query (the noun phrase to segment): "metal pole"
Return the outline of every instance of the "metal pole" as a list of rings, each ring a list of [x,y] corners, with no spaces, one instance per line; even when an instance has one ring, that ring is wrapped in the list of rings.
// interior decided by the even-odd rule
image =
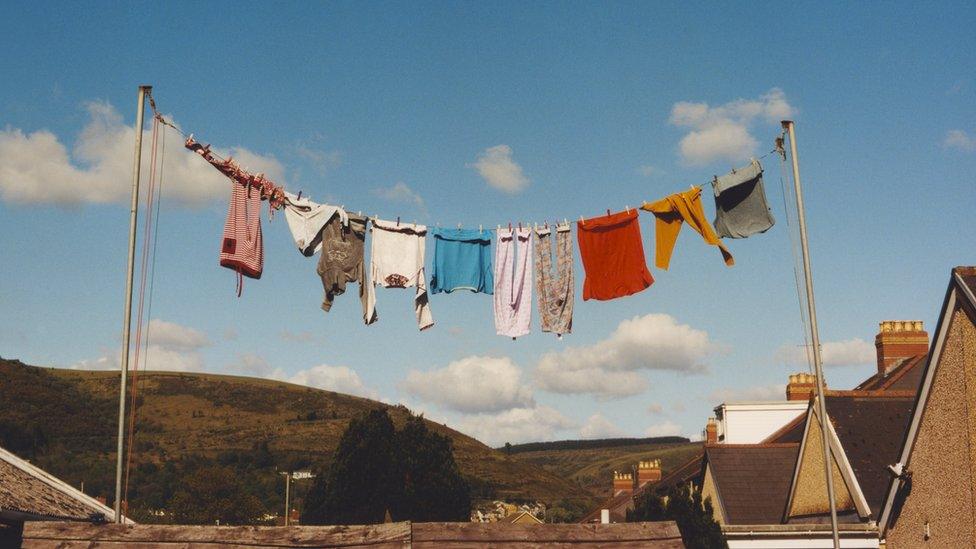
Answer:
[[[804,210],[798,162],[794,123],[786,119],[782,124],[789,136],[794,184],[805,279],[807,305],[809,314],[817,389],[818,412],[821,419],[821,428],[828,497],[829,501],[834,549],[840,549],[839,540],[838,525],[833,483],[832,461],[828,433],[828,422],[824,392],[824,384],[821,352],[816,314],[811,267],[806,230]]]
[[[125,305],[121,360],[121,373],[119,399],[119,412],[117,446],[117,464],[114,509],[116,522],[123,522],[121,506],[123,466],[123,448],[125,421],[125,407],[130,337],[132,294],[136,240],[139,188],[145,96],[153,87],[143,84],[138,91],[134,162],[133,168],[128,257],[125,298]]]
[[[286,474],[286,484],[285,503],[285,507],[284,526],[288,526],[290,517],[290,491],[291,471]]]

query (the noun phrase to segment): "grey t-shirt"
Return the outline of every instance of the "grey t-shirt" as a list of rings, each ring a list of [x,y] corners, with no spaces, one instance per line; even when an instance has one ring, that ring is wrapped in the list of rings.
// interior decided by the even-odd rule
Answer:
[[[764,232],[776,224],[767,203],[762,179],[763,169],[758,160],[753,160],[750,165],[713,180],[712,184],[716,207],[716,217],[713,224],[719,236],[725,238],[745,238],[757,233]]]
[[[322,308],[325,312],[330,310],[334,297],[345,292],[347,282],[358,282],[360,286],[360,297],[364,310],[366,306],[365,289],[364,245],[366,229],[366,217],[358,215],[348,214],[348,226],[344,225],[338,215],[334,215],[323,227],[321,233],[321,253],[317,267],[317,272],[321,278],[324,290]]]

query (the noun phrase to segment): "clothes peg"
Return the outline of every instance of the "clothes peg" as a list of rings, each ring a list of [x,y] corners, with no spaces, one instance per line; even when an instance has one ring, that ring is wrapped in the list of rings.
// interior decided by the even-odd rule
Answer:
[[[297,200],[301,200],[302,195],[303,191],[301,190],[300,190],[297,196]]]
[[[480,223],[479,225],[479,233],[482,233],[483,231],[483,227]]]
[[[581,214],[580,219],[580,223],[581,225],[585,225],[585,222],[583,217]]]
[[[357,211],[357,215],[361,217],[362,215],[362,211]]]
[[[508,230],[511,231],[512,229],[512,225],[510,221],[508,224]]]
[[[401,217],[397,216],[396,224],[399,228],[400,222],[400,218]]]
[[[500,231],[501,230],[501,226],[500,225],[496,225],[496,231]]]
[[[462,224],[460,223],[457,224],[457,228],[459,231],[462,227]]]
[[[626,212],[630,213],[629,212],[631,211],[631,207],[628,205],[626,205]]]
[[[564,224],[568,225],[568,219],[564,218]]]
[[[518,230],[521,231],[522,229],[522,223],[520,222],[518,222]]]
[[[611,217],[611,213],[610,209],[608,209],[606,210],[608,218],[610,215]]]

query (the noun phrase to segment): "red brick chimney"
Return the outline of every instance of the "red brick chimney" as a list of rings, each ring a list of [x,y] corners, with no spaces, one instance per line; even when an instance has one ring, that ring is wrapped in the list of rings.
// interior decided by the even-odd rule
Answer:
[[[634,483],[633,474],[631,473],[621,473],[614,470],[613,477],[613,495],[615,496],[625,491],[632,491]]]
[[[879,332],[876,336],[875,341],[877,352],[877,361],[878,373],[883,376],[890,372],[892,368],[904,359],[928,353],[929,344],[928,334],[923,328],[923,321],[884,321],[879,323]]]
[[[811,396],[816,390],[816,375],[805,373],[798,373],[789,375],[789,382],[786,388],[786,397],[788,401],[805,400],[809,400]]]
[[[706,444],[716,444],[718,440],[717,426],[716,419],[710,416],[707,421],[705,429],[705,440]]]
[[[660,459],[653,459],[655,460],[641,461],[639,462],[637,470],[637,489],[641,488],[648,484],[655,483],[661,480],[662,476],[662,473],[660,465]]]

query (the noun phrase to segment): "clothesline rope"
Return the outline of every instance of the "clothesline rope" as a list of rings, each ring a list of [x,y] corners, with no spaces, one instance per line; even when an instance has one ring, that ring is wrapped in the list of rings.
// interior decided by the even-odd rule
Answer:
[[[223,159],[218,153],[211,150],[210,145],[203,145],[194,140],[194,134],[188,134],[171,122],[165,119],[158,110],[153,97],[150,91],[149,96],[149,103],[155,120],[172,128],[185,138],[185,144],[186,148],[199,154],[223,174],[238,183],[246,186],[250,183],[269,185],[276,190],[266,193],[274,199],[269,200],[269,205],[274,209],[280,209],[287,204],[292,205],[291,201],[287,196],[283,186],[276,185],[261,174],[252,174],[234,163],[232,158]],[[542,223],[532,222],[508,222],[507,226],[510,231],[513,224],[522,227],[537,228],[541,225],[548,227],[550,223],[550,219],[545,219]],[[570,218],[562,217],[562,224],[568,224],[571,218],[584,222],[588,219],[603,218],[602,214],[585,218],[581,215]],[[761,160],[779,151],[777,147],[753,159]],[[642,202],[638,201],[636,208],[628,204],[617,212],[629,212],[638,208]],[[497,224],[494,231],[498,231],[505,228],[505,224]],[[560,225],[560,217],[556,216],[553,221],[552,225]],[[441,223],[429,223],[425,226],[442,227]],[[372,219],[383,219],[378,214],[368,216]],[[401,224],[401,216],[394,216],[397,224]],[[479,224],[479,231],[485,230],[484,224]],[[267,199],[264,189],[262,189],[262,199]],[[607,216],[611,215],[611,210],[607,208]],[[415,219],[413,225],[420,225]],[[486,230],[493,230],[489,225]],[[463,226],[459,222],[458,229]],[[301,198],[301,191],[297,196]],[[341,208],[346,209],[344,203]],[[449,223],[443,227],[450,227]]]

